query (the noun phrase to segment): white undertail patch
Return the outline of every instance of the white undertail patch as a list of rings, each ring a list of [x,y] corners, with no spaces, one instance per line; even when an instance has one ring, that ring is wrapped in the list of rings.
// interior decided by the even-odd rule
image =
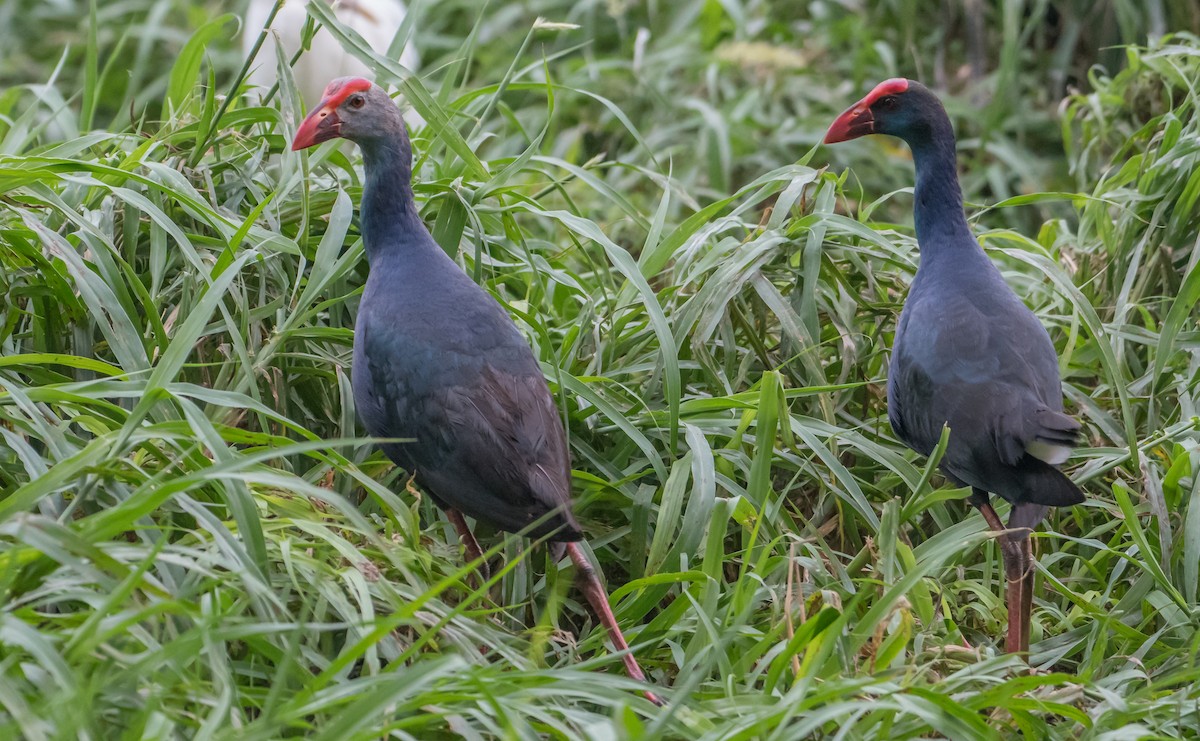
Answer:
[[[1040,440],[1033,440],[1025,446],[1026,453],[1046,463],[1053,465],[1059,465],[1065,462],[1069,457],[1071,452],[1071,448],[1067,446],[1051,444]]]

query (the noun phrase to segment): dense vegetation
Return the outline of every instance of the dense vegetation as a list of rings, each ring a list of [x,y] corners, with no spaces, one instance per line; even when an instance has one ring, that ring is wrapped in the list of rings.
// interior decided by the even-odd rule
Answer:
[[[1200,733],[1200,114],[1200,10],[1193,3],[1121,1],[937,2],[626,2],[418,3],[415,25],[424,71],[397,86],[430,124],[415,134],[417,198],[437,240],[510,309],[542,359],[569,426],[579,512],[634,650],[670,702],[660,711],[636,694],[571,585],[570,569],[521,539],[482,533],[502,566],[485,589],[469,580],[452,528],[356,430],[347,377],[354,311],[365,268],[353,210],[361,189],[356,152],[330,144],[305,155],[286,150],[302,109],[288,80],[265,106],[237,95],[236,21],[202,0],[24,3],[1,3],[0,232],[0,737],[48,738],[681,738],[1179,738]],[[1030,674],[998,651],[1005,620],[999,554],[979,517],[887,428],[882,382],[897,312],[916,263],[907,150],[883,139],[828,150],[816,146],[831,118],[875,81],[899,74],[922,78],[942,91],[957,128],[970,215],[985,248],[1048,327],[1061,354],[1068,408],[1084,422],[1087,442],[1067,466],[1090,500],[1053,517],[1036,540],[1040,561]],[[381,77],[397,82],[400,69],[376,57]]]

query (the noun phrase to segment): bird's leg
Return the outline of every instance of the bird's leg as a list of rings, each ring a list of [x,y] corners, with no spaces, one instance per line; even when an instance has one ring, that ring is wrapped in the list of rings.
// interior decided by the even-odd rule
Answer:
[[[1027,619],[1022,619],[1023,590],[1025,569],[1025,546],[1006,535],[1001,535],[999,540],[1006,581],[1006,605],[1008,616],[1008,627],[1004,649],[1008,653],[1018,653],[1023,650],[1021,636],[1028,634]],[[979,489],[973,487],[970,502],[979,509],[992,532],[1004,533],[1007,529],[991,505],[989,494]]]
[[[1022,628],[1020,650],[1023,654],[1029,655],[1030,638],[1034,579],[1036,571],[1031,539],[1026,535],[1023,539],[1023,555],[1024,573],[1022,577],[1021,602]]]
[[[1006,598],[1008,617],[1008,627],[1006,637],[1005,653],[1022,653],[1027,650],[1029,629],[1028,625],[1029,613],[1025,611],[1025,578],[1028,568],[1024,543],[1009,534],[1002,534],[999,541],[1003,558],[1006,583]]]
[[[1003,532],[1006,528],[990,503],[990,498],[987,492],[977,488],[972,488],[972,493],[969,500],[972,505],[979,509],[990,529],[995,532]]]
[[[1025,561],[1023,548],[1016,544],[1015,548],[1011,546],[1001,549],[1005,556],[1006,587],[1008,618],[1008,628],[1006,636],[1006,653],[1022,653],[1028,650],[1028,616],[1024,609],[1026,584],[1024,576]]]
[[[1021,632],[1019,636],[1020,651],[1027,654],[1029,649],[1034,581],[1036,572],[1031,535],[1034,528],[1044,517],[1048,508],[1044,506],[1027,502],[1014,505],[1008,524],[1010,534],[1006,537],[1012,541],[1014,550],[1019,550],[1021,559],[1021,585],[1020,598]]]
[[[1009,621],[1005,652],[1027,654],[1029,647],[1034,569],[1033,564],[1031,542],[1026,532],[1019,534],[1006,534],[1001,536],[1002,551],[1005,555],[1005,565]]]
[[[483,552],[461,512],[450,507],[446,512],[447,518],[454,526],[464,547],[466,560],[470,562],[479,561],[477,569],[484,583],[490,580],[490,569],[486,560],[482,558]]]
[[[646,683],[646,678],[623,635],[612,611],[605,591],[599,580],[597,573],[578,544],[572,542],[566,544],[566,548],[578,571],[578,579],[587,600],[599,618],[617,650],[623,652],[622,658],[629,676],[634,680]],[[654,692],[644,691],[646,698],[658,706],[663,706],[663,702]]]

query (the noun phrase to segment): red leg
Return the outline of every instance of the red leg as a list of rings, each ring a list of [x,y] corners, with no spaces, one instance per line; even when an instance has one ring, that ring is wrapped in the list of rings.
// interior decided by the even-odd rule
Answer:
[[[1007,525],[1010,533],[1007,537],[1013,544],[1013,548],[1019,555],[1021,567],[1019,576],[1021,580],[1019,613],[1021,617],[1020,651],[1028,656],[1032,618],[1032,606],[1036,569],[1031,534],[1047,513],[1047,506],[1024,502],[1014,505]]]
[[[977,505],[989,527],[994,532],[1003,532],[1006,528],[990,503],[986,502],[981,504]]]
[[[479,561],[478,570],[484,582],[490,581],[490,569],[486,560],[482,560],[482,551],[469,526],[460,512],[454,509],[447,509],[446,514],[449,521],[453,524],[457,531],[464,547],[466,559],[470,562]]]
[[[1030,530],[1023,527],[1014,527],[1013,518],[1010,518],[1010,529],[1017,531],[1005,537],[1010,541],[1013,552],[1019,557],[1020,571],[1014,575],[1019,581],[1019,613],[1021,621],[1019,639],[1019,651],[1028,655],[1031,626],[1033,589],[1036,570]]]
[[[622,660],[630,677],[643,683],[647,682],[646,678],[632,653],[611,610],[606,592],[600,582],[597,573],[577,543],[567,543],[566,548],[578,571],[578,578],[586,598],[608,633],[611,640],[617,650],[623,652]],[[644,691],[645,697],[655,704],[661,706],[665,703],[651,691]]]
[[[1004,649],[1008,653],[1020,653],[1028,649],[1029,613],[1024,610],[1026,599],[1024,593],[1026,571],[1029,565],[1026,561],[1024,545],[1007,535],[1001,535],[998,540],[1001,552],[1006,582],[1006,605],[1008,616],[1008,625]],[[1004,525],[991,505],[986,493],[976,489],[972,495],[971,501],[980,511],[991,530],[997,533],[1004,533],[1008,528]]]
[[[1008,617],[1009,621],[1006,639],[1006,653],[1024,653],[1028,649],[1029,615],[1025,610],[1026,562],[1024,556],[1024,549],[1020,543],[1009,541],[1008,546],[1001,548],[1004,553]]]
[[[1023,630],[1021,638],[1021,651],[1028,656],[1030,644],[1030,637],[1034,580],[1036,571],[1031,539],[1027,535],[1024,539],[1024,566],[1025,570],[1022,580],[1022,590],[1021,613],[1023,617]]]

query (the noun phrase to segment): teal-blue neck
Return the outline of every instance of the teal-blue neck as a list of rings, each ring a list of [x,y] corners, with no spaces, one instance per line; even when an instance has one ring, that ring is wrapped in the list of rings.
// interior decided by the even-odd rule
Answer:
[[[402,135],[378,138],[360,142],[364,159],[365,179],[360,214],[360,220],[365,250],[372,265],[381,259],[428,249],[433,242],[417,211],[411,180],[411,150],[407,138]]]
[[[913,152],[916,174],[916,184],[914,194],[914,218],[917,236],[923,259],[967,250],[978,251],[979,247],[968,225],[963,208],[963,200],[956,167],[955,139],[949,121],[943,118],[921,135],[907,140]]]

